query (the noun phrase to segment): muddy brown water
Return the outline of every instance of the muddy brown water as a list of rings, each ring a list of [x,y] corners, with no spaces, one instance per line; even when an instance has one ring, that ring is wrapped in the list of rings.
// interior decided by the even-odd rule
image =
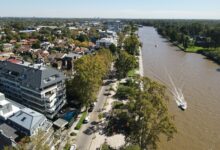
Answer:
[[[144,27],[139,29],[138,33],[143,45],[142,53],[143,57],[144,75],[147,76],[164,84],[168,87],[172,87],[168,75],[169,72],[177,87],[182,89],[184,96],[188,104],[187,110],[183,112],[177,106],[172,97],[168,104],[169,113],[175,116],[175,124],[178,131],[173,140],[168,142],[163,138],[159,144],[159,149],[162,150],[220,150],[220,66],[209,60],[200,54],[186,53],[174,46],[161,37],[153,27]]]

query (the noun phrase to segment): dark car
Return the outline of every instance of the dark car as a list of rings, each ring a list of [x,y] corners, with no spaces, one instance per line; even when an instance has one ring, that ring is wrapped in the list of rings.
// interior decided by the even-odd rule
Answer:
[[[92,112],[94,108],[95,107],[90,107],[88,110],[88,112]]]

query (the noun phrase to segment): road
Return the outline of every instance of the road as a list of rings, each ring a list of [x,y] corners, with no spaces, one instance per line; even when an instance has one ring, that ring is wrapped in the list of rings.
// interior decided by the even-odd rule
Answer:
[[[105,86],[102,86],[100,90],[97,98],[97,102],[94,108],[93,112],[92,112],[89,114],[90,118],[90,122],[87,124],[83,125],[78,134],[77,137],[76,141],[77,145],[77,149],[82,150],[89,150],[90,146],[92,142],[93,136],[94,138],[94,134],[93,132],[89,133],[88,132],[92,130],[90,130],[91,128],[89,127],[94,126],[90,123],[98,121],[98,117],[99,111],[100,110],[104,107],[105,102],[107,98],[108,97],[104,95],[105,91],[111,87],[108,85]],[[83,132],[88,131],[87,134]]]

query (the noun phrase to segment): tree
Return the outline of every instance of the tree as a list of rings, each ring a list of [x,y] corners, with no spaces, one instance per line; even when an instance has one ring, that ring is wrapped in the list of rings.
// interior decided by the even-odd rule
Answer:
[[[47,145],[47,141],[49,137],[49,133],[45,133],[43,130],[39,130],[36,134],[31,137],[25,137],[21,140],[22,141],[18,143],[17,148],[19,150],[24,150],[29,149],[34,147],[35,150],[50,150],[50,148],[48,144]]]
[[[187,49],[188,48],[190,43],[190,39],[188,35],[187,37],[186,34],[183,39],[183,45],[184,49]]]
[[[109,47],[109,50],[113,53],[111,54],[115,54],[117,51],[117,47],[113,44],[112,43]]]
[[[38,39],[32,46],[33,49],[39,49],[40,47],[40,41]]]
[[[95,56],[91,55],[88,55],[81,58],[77,60],[74,64],[74,71],[75,69],[74,79],[70,80],[68,84],[67,85],[68,87],[67,92],[67,96],[71,97],[75,97],[80,100],[81,103],[85,106],[87,106],[96,99],[96,96],[100,86],[102,84],[102,80],[107,74],[110,68],[112,60],[112,56],[110,51],[106,49],[101,49]]]
[[[129,54],[134,55],[138,55],[139,51],[140,42],[139,41],[137,36],[133,34],[132,35],[126,38],[124,42],[124,48]]]
[[[26,33],[20,33],[20,38],[23,39],[28,39],[29,35]]]
[[[0,51],[3,52],[3,44],[0,44]]]
[[[44,131],[40,130],[39,130],[37,134],[32,137],[31,136],[31,140],[32,144],[36,147],[33,149],[38,150],[50,150],[50,148],[48,144],[47,145],[46,141],[48,137],[47,133],[46,135]]]
[[[174,41],[172,42],[177,41],[178,37],[178,35],[175,29],[173,32],[172,30],[170,37],[171,41]]]
[[[115,65],[117,77],[120,79],[126,77],[128,72],[131,70],[136,68],[137,66],[137,62],[135,56],[129,54],[125,51],[120,51],[119,56],[116,60]]]
[[[130,95],[134,93],[134,88],[129,86],[120,85],[118,88],[115,96],[120,99],[127,99],[131,96]]]
[[[77,38],[78,41],[82,42],[89,41],[89,39],[87,35],[85,34],[80,34]]]
[[[120,47],[121,49],[125,36],[123,32],[119,32],[118,35],[118,47]]]
[[[131,143],[139,145],[142,149],[156,149],[157,147],[157,143],[159,140],[159,136],[160,134],[164,134],[168,139],[169,141],[173,136],[173,135],[176,131],[174,125],[171,121],[167,111],[167,106],[163,103],[168,99],[165,93],[165,87],[147,78],[145,78],[139,83],[142,83],[144,87],[143,91],[139,90],[136,95],[132,98],[131,98],[129,103],[128,104],[129,120],[130,132],[126,138],[127,141]]]
[[[123,107],[121,107],[118,111],[113,110],[113,117],[109,122],[112,129],[115,132],[123,133],[125,135],[127,143],[137,145],[143,150],[148,149],[157,149],[157,143],[159,140],[159,135],[164,134],[169,141],[177,131],[172,121],[170,116],[168,115],[168,111],[165,103],[168,98],[166,95],[165,87],[153,81],[148,78],[144,78],[142,79],[137,79],[133,82],[138,85],[143,84],[143,89],[136,88],[135,94],[130,95],[128,103]]]
[[[141,150],[141,148],[137,145],[130,145],[126,146],[120,149],[123,150]]]

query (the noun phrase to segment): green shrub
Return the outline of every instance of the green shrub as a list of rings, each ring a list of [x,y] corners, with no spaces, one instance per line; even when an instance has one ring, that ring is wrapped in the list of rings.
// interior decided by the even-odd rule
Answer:
[[[121,99],[126,99],[131,95],[132,95],[133,92],[134,94],[134,89],[133,88],[128,86],[120,85],[116,93],[115,97]]]
[[[79,130],[81,127],[85,118],[86,118],[87,114],[87,112],[83,112],[83,113],[80,119],[75,128],[77,130]]]
[[[74,132],[70,133],[70,136],[74,136],[78,135]]]

